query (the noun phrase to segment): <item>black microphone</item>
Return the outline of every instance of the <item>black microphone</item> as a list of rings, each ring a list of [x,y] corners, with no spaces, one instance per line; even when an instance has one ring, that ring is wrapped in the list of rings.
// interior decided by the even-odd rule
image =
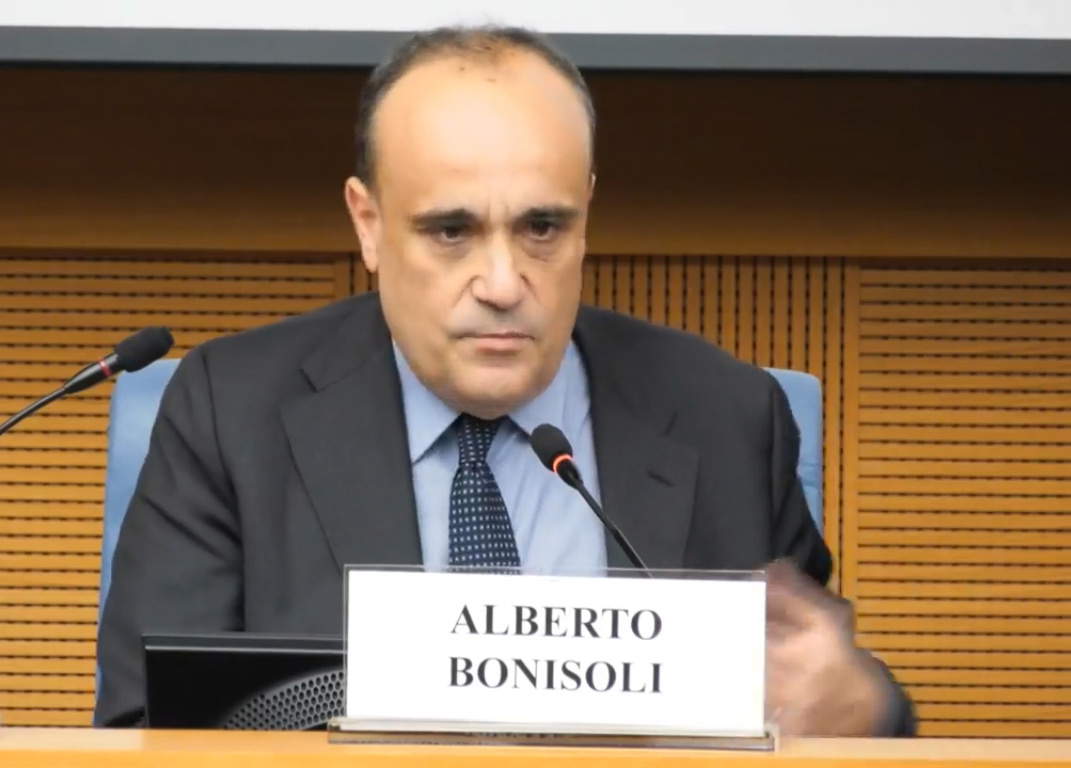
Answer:
[[[573,459],[571,445],[560,429],[549,424],[541,424],[531,432],[530,443],[543,465],[580,494],[597,517],[621,547],[633,565],[647,576],[651,576],[648,568],[634,548],[616,525],[606,517],[602,509],[586,488],[582,480],[580,472]]]
[[[0,436],[22,420],[52,402],[66,395],[82,391],[122,371],[133,372],[164,356],[173,345],[173,337],[166,327],[147,327],[119,342],[111,354],[87,366],[73,376],[58,389],[36,401],[12,416],[0,426]]]

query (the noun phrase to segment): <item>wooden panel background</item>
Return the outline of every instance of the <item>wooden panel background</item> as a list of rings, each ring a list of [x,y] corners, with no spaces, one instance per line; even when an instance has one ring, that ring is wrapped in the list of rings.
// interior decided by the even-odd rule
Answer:
[[[845,380],[855,382],[845,400],[845,422],[855,434],[844,464],[842,589],[857,602],[862,642],[881,653],[911,686],[928,735],[1071,736],[1071,428],[1071,271],[1067,262],[1031,265],[921,265],[917,263],[866,264],[851,273],[847,284],[856,341],[846,354]]]
[[[832,76],[594,72],[588,78],[599,114],[598,181],[590,223],[589,252],[620,254],[933,257],[1071,256],[1068,215],[1071,206],[1071,153],[1066,150],[1071,114],[1071,78]],[[354,246],[342,199],[342,182],[352,167],[352,126],[363,73],[338,71],[0,67],[0,145],[17,150],[0,153],[0,247],[344,252]]]
[[[595,255],[585,265],[584,300],[697,333],[752,362],[813,371],[825,386],[826,537],[838,558],[834,586],[857,603],[862,640],[890,663],[918,701],[925,736],[1071,736],[1071,564],[1066,554],[1071,531],[1071,262],[911,262],[795,257]],[[370,287],[371,282],[351,254],[83,253],[0,252],[0,413],[9,413],[138,326],[163,322],[175,330],[178,354],[207,338],[270,321]],[[4,438],[0,450],[0,718],[4,724],[86,724],[92,708],[96,595],[108,387],[104,386],[53,406]]]

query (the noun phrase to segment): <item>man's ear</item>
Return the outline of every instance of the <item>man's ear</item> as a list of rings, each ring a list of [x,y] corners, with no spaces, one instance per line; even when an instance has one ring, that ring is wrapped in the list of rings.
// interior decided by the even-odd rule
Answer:
[[[595,189],[596,183],[597,178],[595,173],[591,173],[589,181],[588,201],[590,202],[593,197]]]
[[[380,241],[381,227],[381,218],[377,203],[369,188],[358,177],[351,177],[346,180],[344,194],[351,221],[360,244],[361,258],[368,272],[374,273],[378,270],[379,256],[378,245]]]

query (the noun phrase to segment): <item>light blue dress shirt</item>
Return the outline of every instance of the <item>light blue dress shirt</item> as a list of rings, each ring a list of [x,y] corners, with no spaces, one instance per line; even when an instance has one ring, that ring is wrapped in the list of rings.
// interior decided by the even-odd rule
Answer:
[[[575,573],[606,574],[606,545],[604,529],[581,497],[543,466],[529,445],[528,434],[542,422],[560,427],[573,446],[575,460],[591,493],[599,500],[599,487],[594,449],[587,376],[577,348],[571,341],[555,378],[540,395],[514,411],[501,423],[486,458],[499,486],[511,520],[523,573]],[[439,571],[449,566],[449,496],[458,461],[458,448],[454,422],[459,415],[420,382],[396,344],[394,352],[401,383],[424,567]]]

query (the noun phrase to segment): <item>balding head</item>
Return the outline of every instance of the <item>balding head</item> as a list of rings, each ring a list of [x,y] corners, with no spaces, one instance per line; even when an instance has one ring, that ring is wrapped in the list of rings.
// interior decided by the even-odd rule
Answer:
[[[378,108],[388,92],[399,79],[412,69],[433,59],[446,57],[466,60],[475,65],[493,66],[507,52],[525,51],[540,58],[571,85],[587,116],[590,147],[594,147],[596,115],[588,86],[576,66],[541,35],[526,29],[510,27],[483,26],[479,27],[444,27],[414,34],[374,69],[361,93],[355,134],[356,144],[356,160],[355,175],[371,187],[375,186],[377,169],[375,125]]]

